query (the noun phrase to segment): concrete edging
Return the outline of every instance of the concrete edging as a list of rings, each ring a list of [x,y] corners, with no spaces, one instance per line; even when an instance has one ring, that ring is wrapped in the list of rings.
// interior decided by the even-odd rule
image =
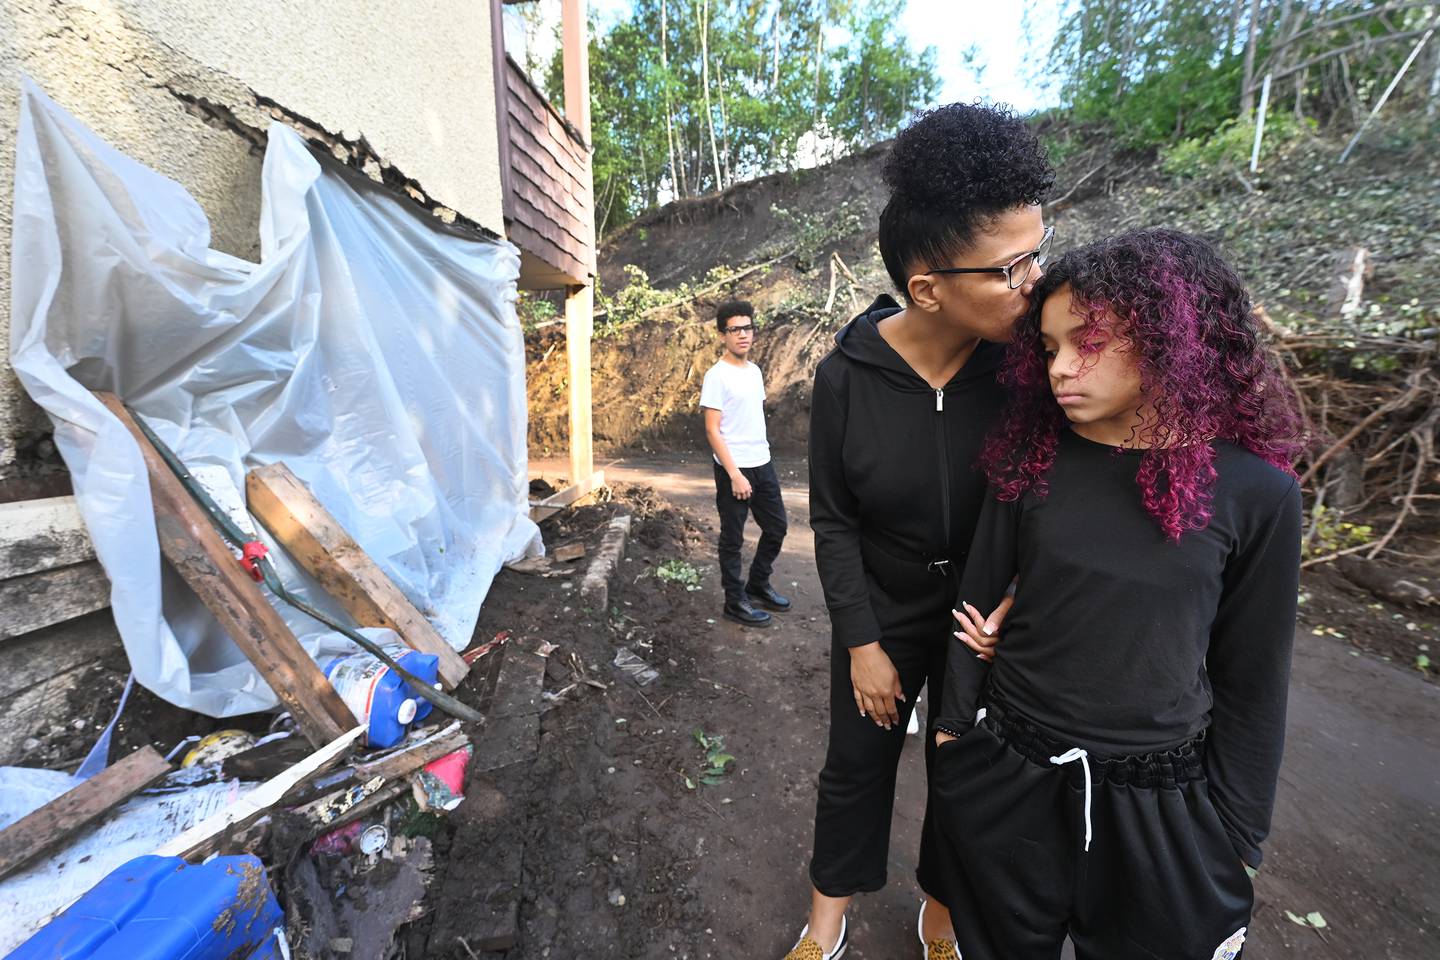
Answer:
[[[608,609],[608,593],[609,583],[624,555],[632,521],[631,515],[627,513],[615,517],[610,520],[599,547],[584,573],[580,586],[580,596],[601,615]]]

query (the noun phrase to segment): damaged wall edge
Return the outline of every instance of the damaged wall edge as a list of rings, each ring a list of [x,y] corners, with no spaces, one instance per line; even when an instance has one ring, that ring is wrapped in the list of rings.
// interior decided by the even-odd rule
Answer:
[[[417,179],[408,176],[378,153],[363,134],[352,139],[326,129],[321,125],[252,90],[250,94],[253,105],[260,114],[290,127],[300,134],[315,153],[361,174],[379,186],[417,206],[464,237],[493,243],[504,238],[432,196]],[[210,125],[234,134],[246,142],[252,155],[263,156],[269,138],[264,129],[245,122],[232,108],[166,83],[163,88],[193,115]]]

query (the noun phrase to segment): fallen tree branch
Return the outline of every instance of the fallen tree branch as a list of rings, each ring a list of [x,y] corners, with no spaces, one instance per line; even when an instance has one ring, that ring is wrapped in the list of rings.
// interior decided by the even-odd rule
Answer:
[[[781,261],[797,252],[793,247],[769,260],[752,265],[737,273],[690,292],[686,296],[647,309],[639,314],[637,319],[643,319],[662,311],[686,304],[727,284],[733,283],[757,271]],[[592,319],[597,320],[608,315],[610,311],[602,310],[594,313]],[[547,323],[564,323],[559,319]]]

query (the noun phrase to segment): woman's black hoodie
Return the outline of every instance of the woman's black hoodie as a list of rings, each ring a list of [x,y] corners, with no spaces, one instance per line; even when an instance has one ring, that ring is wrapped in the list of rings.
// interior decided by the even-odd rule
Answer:
[[[901,309],[894,299],[883,296],[836,334],[836,346],[818,365],[814,384],[809,442],[810,510],[817,564],[836,643],[848,648],[868,644],[903,626],[907,600],[940,596],[941,607],[952,604],[987,487],[977,464],[983,438],[998,418],[1003,398],[995,376],[1004,347],[982,341],[964,367],[940,390],[932,389],[881,337],[875,324]]]

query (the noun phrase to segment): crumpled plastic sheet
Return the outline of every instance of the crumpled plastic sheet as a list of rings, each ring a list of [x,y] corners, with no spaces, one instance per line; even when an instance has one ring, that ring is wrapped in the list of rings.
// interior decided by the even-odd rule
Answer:
[[[100,561],[112,582],[112,609],[138,682],[176,705],[219,717],[271,708],[277,698],[205,608],[160,557],[145,466],[135,441],[89,392],[113,390],[142,416],[231,512],[243,512],[245,471],[277,460],[285,462],[455,649],[466,646],[492,579],[504,563],[542,552],[538,530],[529,518],[523,337],[513,306],[520,259],[513,245],[462,236],[350,171],[318,160],[288,126],[272,125],[263,165],[260,263],[252,263],[211,249],[207,217],[183,188],[107,145],[26,79],[17,139],[13,237],[11,362],[25,389],[48,414]],[[353,651],[348,640],[271,598],[307,650],[318,659]],[[310,602],[343,620],[346,615],[262,531],[284,581]],[[381,642],[396,639],[388,630],[366,630]]]

